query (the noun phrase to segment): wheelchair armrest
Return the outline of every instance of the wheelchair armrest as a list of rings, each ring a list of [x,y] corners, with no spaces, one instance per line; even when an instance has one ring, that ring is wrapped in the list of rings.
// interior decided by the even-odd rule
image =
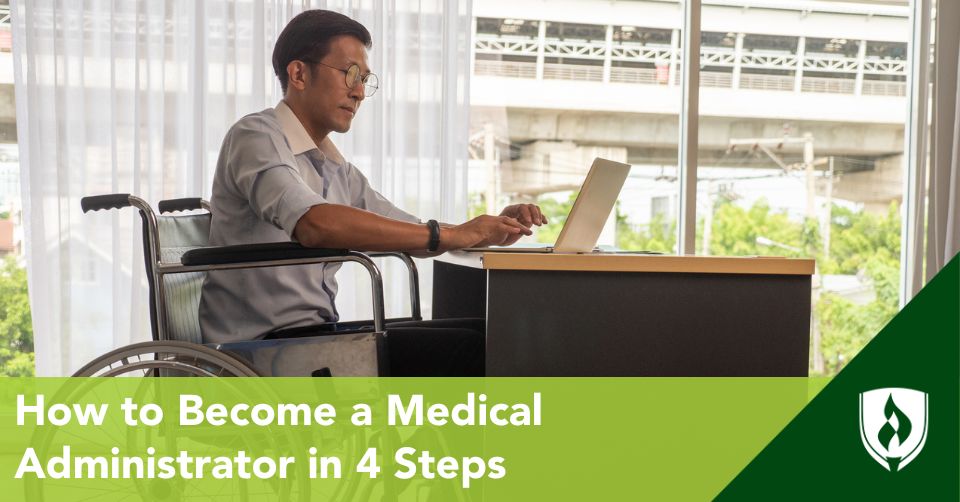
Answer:
[[[207,202],[198,197],[193,198],[183,198],[162,200],[158,204],[158,209],[161,214],[180,211],[188,211],[193,210],[208,209]]]
[[[269,243],[225,246],[199,248],[188,251],[182,255],[181,264],[189,266],[215,265],[237,263],[247,263],[291,259],[314,258],[322,258],[348,256],[350,252],[342,249],[308,248],[294,242]]]
[[[408,279],[410,292],[411,314],[412,320],[422,321],[420,303],[418,270],[416,264],[408,253],[387,251],[385,252],[370,252],[364,253],[373,258],[382,257],[394,257],[399,259],[406,265],[408,272]]]
[[[181,264],[173,266],[158,266],[158,274],[198,271],[298,265],[327,262],[352,262],[357,263],[366,269],[371,279],[371,283],[375,331],[382,332],[385,326],[384,319],[383,290],[381,273],[375,263],[364,253],[342,249],[308,248],[294,242],[267,243],[199,248],[188,251],[181,256]]]
[[[114,209],[118,209],[130,206],[130,194],[122,193],[117,194],[109,194],[83,197],[81,200],[81,207],[84,213],[91,211]]]

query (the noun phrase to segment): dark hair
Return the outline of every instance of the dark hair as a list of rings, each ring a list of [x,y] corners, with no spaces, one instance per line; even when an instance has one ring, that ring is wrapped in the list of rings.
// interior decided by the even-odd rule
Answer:
[[[280,81],[282,92],[286,92],[288,81],[287,67],[291,61],[308,59],[314,62],[318,61],[327,55],[331,38],[341,35],[352,35],[368,48],[372,47],[372,39],[368,30],[360,23],[342,14],[326,10],[307,10],[294,17],[286,26],[277,38],[272,57],[273,68]]]

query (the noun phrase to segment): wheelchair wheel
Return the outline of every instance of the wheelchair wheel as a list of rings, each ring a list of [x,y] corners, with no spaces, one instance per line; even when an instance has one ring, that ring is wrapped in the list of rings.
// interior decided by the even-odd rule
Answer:
[[[123,428],[116,414],[107,414],[108,426],[88,429],[80,436],[65,428],[47,427],[37,430],[30,442],[43,459],[59,453],[63,445],[70,444],[73,451],[104,454],[116,445],[122,452],[143,452],[150,445],[163,454],[171,454],[183,450],[201,452],[206,455],[228,456],[240,449],[275,457],[288,455],[305,442],[296,431],[270,427],[247,434],[228,434],[213,428],[182,429],[173,421],[164,421],[157,427]],[[211,486],[183,478],[159,479],[104,480],[100,485],[79,485],[69,480],[29,479],[25,486],[26,500],[34,501],[75,499],[113,501],[136,499],[154,502],[170,502],[181,500],[266,501],[270,500],[307,501],[313,499],[310,482],[304,473],[295,470],[285,483],[275,479],[247,481],[227,480]],[[254,371],[230,356],[203,346],[180,342],[147,342],[118,349],[96,359],[77,372],[74,376],[131,377],[172,376],[258,376]],[[102,402],[111,394],[112,378],[83,378],[69,381],[53,398],[53,402]],[[132,396],[136,402],[161,402],[159,378],[135,378],[141,382]],[[256,382],[227,379],[223,392],[236,396],[248,392],[248,384]],[[270,386],[264,381],[266,392]]]
[[[150,445],[169,454],[183,450],[201,452],[205,455],[216,456],[229,456],[239,450],[275,457],[291,455],[301,442],[295,431],[272,427],[243,434],[223,432],[214,427],[200,427],[193,430],[180,429],[173,421],[164,421],[159,427],[129,428],[126,434],[126,449],[133,451],[143,451]],[[312,501],[310,484],[305,472],[294,469],[283,483],[276,479],[244,481],[237,479],[229,480],[210,486],[179,478],[166,480],[158,479],[134,480],[140,500],[152,502],[173,502],[183,500],[237,501],[241,502],[260,501]],[[140,385],[134,397],[137,402],[157,402],[163,399],[157,393],[161,389],[154,385]],[[233,380],[222,386],[222,397],[244,395],[251,382],[246,381],[240,386],[233,385]],[[268,388],[260,387],[260,393],[266,392]]]
[[[254,370],[235,358],[205,346],[186,342],[172,341],[150,341],[131,345],[117,349],[95,359],[72,375],[76,377],[156,376],[194,376],[217,377],[244,376],[252,377],[259,376]]]

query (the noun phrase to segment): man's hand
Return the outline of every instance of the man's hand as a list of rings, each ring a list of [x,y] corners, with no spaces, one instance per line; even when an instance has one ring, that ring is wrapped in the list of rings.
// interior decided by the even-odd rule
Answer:
[[[507,216],[515,219],[528,228],[534,225],[542,225],[548,223],[547,219],[542,213],[539,207],[534,204],[516,204],[507,207],[501,212],[501,216]]]
[[[482,215],[463,224],[451,227],[445,227],[441,229],[440,250],[445,251],[473,247],[482,247],[494,245],[511,245],[524,235],[531,235],[532,231],[512,217],[506,216],[500,216]]]

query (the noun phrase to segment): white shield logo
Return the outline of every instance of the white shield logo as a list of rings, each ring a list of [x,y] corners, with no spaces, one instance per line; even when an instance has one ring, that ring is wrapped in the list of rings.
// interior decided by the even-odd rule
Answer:
[[[860,393],[860,431],[863,444],[868,453],[881,465],[889,471],[896,472],[901,470],[917,456],[924,446],[927,434],[928,422],[928,395],[920,391],[903,388],[883,388]]]

